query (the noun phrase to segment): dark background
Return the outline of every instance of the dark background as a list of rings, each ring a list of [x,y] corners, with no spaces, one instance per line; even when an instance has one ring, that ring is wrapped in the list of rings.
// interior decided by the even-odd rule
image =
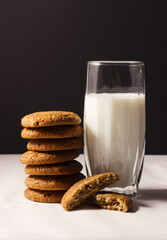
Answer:
[[[0,84],[0,153],[23,153],[26,149],[26,141],[20,138],[20,133],[21,129],[20,122],[21,117],[34,111],[51,110],[69,110],[77,113],[83,118],[83,112],[86,77],[86,62],[90,60],[143,60],[146,64],[147,124],[147,136],[146,154],[167,154],[166,140],[167,130],[167,22],[167,5],[165,0],[70,0],[0,0]]]

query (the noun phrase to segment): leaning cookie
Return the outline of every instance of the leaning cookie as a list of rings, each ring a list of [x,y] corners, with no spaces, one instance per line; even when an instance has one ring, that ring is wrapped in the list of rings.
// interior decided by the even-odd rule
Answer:
[[[20,158],[20,162],[24,164],[34,165],[49,164],[60,163],[70,161],[78,157],[79,156],[79,152],[76,150],[62,150],[58,151],[44,152],[28,151],[22,154]]]
[[[86,201],[87,203],[95,205],[101,208],[107,209],[110,210],[116,210],[124,212],[129,212],[132,207],[132,200],[127,196],[122,194],[110,193],[105,193],[101,192],[103,193],[98,193],[93,195],[88,199]]]
[[[43,165],[27,165],[25,168],[25,173],[29,175],[38,175],[36,176],[43,175],[70,175],[78,173],[82,170],[82,164],[79,162],[75,160],[74,160],[64,163],[49,164]]]
[[[57,126],[38,128],[24,128],[21,133],[21,137],[25,139],[45,139],[62,138],[68,138],[81,136],[83,135],[83,131],[82,127],[81,127],[77,125],[73,125],[69,126]]]
[[[79,138],[67,138],[63,139],[40,139],[30,140],[27,145],[27,149],[33,151],[52,151],[63,150],[78,149],[83,147],[83,141]]]
[[[40,127],[52,126],[63,125],[78,125],[82,122],[81,121],[80,117],[76,114],[72,112],[62,111],[46,111],[42,112],[35,112],[31,114],[25,116],[21,119],[21,123],[23,127],[31,128]]]
[[[84,201],[92,195],[98,192],[102,189],[115,182],[119,180],[119,176],[117,174],[110,172],[106,173],[104,173],[91,176],[80,181],[76,183],[66,192],[61,201],[61,203],[64,209],[68,211],[69,211],[78,206]]]
[[[36,190],[28,188],[26,188],[24,192],[24,196],[28,199],[36,202],[49,203],[60,203],[63,196],[65,192],[65,191],[62,190],[58,191],[48,191]]]

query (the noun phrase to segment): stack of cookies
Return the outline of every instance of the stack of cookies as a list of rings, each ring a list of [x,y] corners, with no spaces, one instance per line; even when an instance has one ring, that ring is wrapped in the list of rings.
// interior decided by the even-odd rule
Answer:
[[[20,163],[27,164],[25,168],[25,173],[29,175],[25,181],[27,188],[24,193],[26,198],[35,201],[53,203],[60,202],[65,192],[76,182],[86,177],[81,172],[82,166],[77,160],[73,160],[79,156],[78,148],[79,149],[83,147],[83,142],[80,138],[83,134],[83,129],[79,125],[81,121],[80,117],[75,113],[63,111],[48,111],[46,112],[37,112],[27,115],[21,119],[21,123],[24,128],[21,133],[22,138],[27,139],[32,139],[28,142],[27,147],[28,151],[23,154],[20,159]]]

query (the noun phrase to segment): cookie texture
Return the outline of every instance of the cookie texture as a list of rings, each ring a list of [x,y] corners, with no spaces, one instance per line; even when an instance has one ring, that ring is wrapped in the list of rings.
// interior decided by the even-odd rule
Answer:
[[[28,151],[22,154],[20,158],[20,162],[24,164],[34,165],[51,164],[65,162],[70,161],[78,157],[79,156],[79,152],[76,150],[59,150],[61,151],[44,152]]]
[[[30,140],[27,145],[27,149],[33,151],[50,151],[63,150],[78,149],[83,147],[83,141],[79,138],[68,138],[64,139],[40,139]]]
[[[76,114],[72,112],[62,111],[45,111],[43,112],[36,112],[29,114],[25,116],[21,119],[21,124],[23,127],[30,128],[50,126],[63,125],[78,125],[82,122],[81,121],[80,117]]]
[[[61,138],[68,138],[81,136],[83,135],[83,131],[82,127],[81,127],[77,125],[72,125],[68,126],[68,125],[66,126],[56,126],[50,127],[32,128],[24,128],[21,133],[21,137],[25,139],[44,139]]]
[[[87,203],[89,203],[98,206],[98,207],[110,210],[116,210],[124,212],[129,212],[132,207],[132,200],[127,196],[122,194],[110,193],[105,193],[101,192],[103,193],[98,193],[94,195],[92,195],[88,200],[87,198]]]
[[[82,166],[81,163],[75,160],[74,160],[64,163],[49,164],[43,165],[27,165],[25,168],[25,173],[29,175],[71,175],[77,173],[78,173],[82,170]]]
[[[84,201],[92,195],[98,192],[102,189],[115,182],[119,180],[119,176],[117,174],[110,172],[107,173],[97,174],[84,179],[76,183],[66,192],[61,201],[61,203],[63,207],[66,211],[69,211],[78,206]]]
[[[66,191],[48,191],[36,190],[28,188],[26,188],[24,192],[24,196],[28,199],[36,202],[49,203],[60,203],[63,196],[65,192]]]
[[[32,189],[45,190],[65,190],[69,189],[72,185],[85,177],[82,173],[79,173],[77,174],[65,176],[28,176],[25,180],[25,185],[28,187]]]

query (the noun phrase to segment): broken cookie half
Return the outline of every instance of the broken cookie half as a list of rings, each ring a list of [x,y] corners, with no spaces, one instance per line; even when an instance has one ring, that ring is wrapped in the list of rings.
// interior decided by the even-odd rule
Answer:
[[[128,212],[131,209],[132,205],[132,200],[127,196],[122,194],[112,193],[108,193],[103,192],[92,195],[90,198],[87,199],[87,203],[98,206],[99,207],[105,209],[112,210],[116,210],[124,212]]]

